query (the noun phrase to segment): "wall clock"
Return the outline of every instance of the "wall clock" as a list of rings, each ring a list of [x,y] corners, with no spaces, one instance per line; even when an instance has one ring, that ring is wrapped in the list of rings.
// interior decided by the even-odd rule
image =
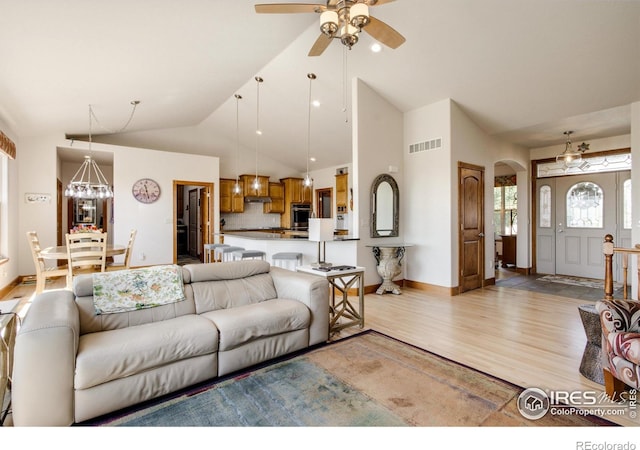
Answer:
[[[137,181],[133,184],[132,191],[134,198],[140,202],[145,203],[152,203],[159,199],[160,193],[160,188],[157,182],[148,178],[144,178]]]

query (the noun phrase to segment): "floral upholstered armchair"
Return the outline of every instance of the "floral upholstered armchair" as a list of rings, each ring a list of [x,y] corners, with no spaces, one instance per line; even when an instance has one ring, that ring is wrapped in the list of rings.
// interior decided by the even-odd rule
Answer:
[[[617,400],[626,387],[640,388],[640,302],[636,301],[617,299],[597,301],[596,307],[598,311],[602,327],[603,336],[602,340],[604,380],[606,393],[612,399]]]

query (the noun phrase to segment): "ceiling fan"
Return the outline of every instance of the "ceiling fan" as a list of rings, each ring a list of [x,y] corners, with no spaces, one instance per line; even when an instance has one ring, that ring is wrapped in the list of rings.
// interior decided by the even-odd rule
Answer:
[[[320,27],[321,33],[309,52],[309,56],[320,56],[328,46],[333,38],[337,38],[349,49],[358,42],[358,34],[364,30],[375,39],[381,43],[393,49],[397,48],[405,42],[405,38],[389,25],[369,14],[369,7],[382,5],[396,0],[327,0],[325,5],[321,4],[291,3],[255,4],[256,13],[278,14],[301,13],[320,13]]]

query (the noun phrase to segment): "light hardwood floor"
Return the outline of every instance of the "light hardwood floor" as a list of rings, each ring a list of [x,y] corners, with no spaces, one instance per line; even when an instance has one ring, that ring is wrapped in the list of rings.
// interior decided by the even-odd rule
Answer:
[[[386,294],[382,295],[371,294],[365,295],[365,329],[373,329],[434,353],[523,387],[536,387],[546,390],[604,392],[604,387],[585,378],[578,372],[586,340],[577,307],[586,301],[504,287],[492,286],[456,296],[440,296],[405,287],[401,295]],[[21,315],[26,313],[35,286],[18,286],[5,299],[23,297]],[[604,416],[615,423],[628,426],[640,426],[640,420],[628,418],[628,414],[624,417]],[[360,330],[353,328],[342,332],[336,338],[347,336]],[[47,290],[64,286],[57,281],[46,286]]]

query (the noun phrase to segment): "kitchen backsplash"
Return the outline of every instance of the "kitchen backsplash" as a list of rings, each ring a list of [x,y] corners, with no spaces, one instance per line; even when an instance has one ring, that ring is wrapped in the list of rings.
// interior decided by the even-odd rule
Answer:
[[[232,230],[247,228],[255,228],[280,227],[280,214],[275,213],[269,214],[263,213],[263,203],[245,203],[243,213],[221,213],[220,218],[226,220],[223,229]]]

